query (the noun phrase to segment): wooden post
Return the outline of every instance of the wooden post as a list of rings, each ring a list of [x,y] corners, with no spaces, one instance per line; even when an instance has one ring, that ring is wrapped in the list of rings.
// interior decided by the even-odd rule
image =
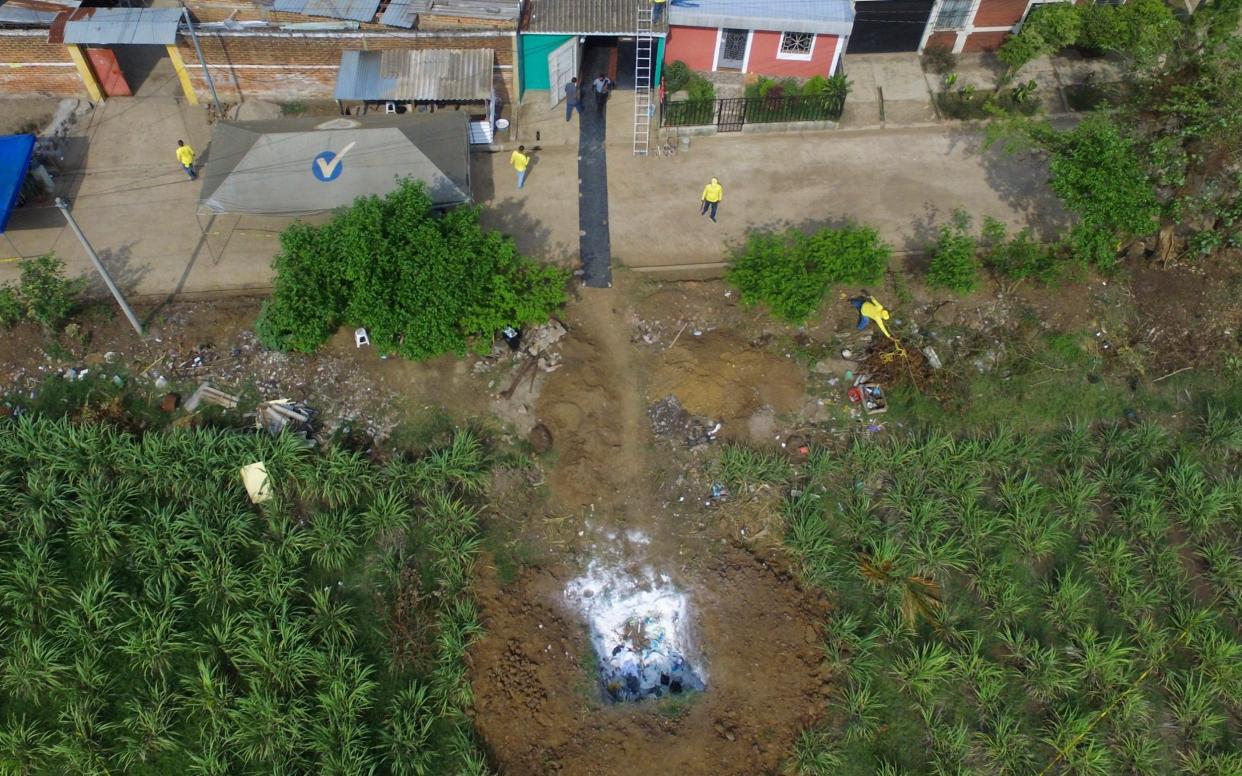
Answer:
[[[199,102],[191,81],[185,68],[184,62],[176,45],[172,44],[166,46],[167,52],[177,74],[184,94],[188,103],[196,106]]]
[[[102,102],[104,97],[101,87],[80,46],[73,44],[67,44],[68,51],[92,102]]]

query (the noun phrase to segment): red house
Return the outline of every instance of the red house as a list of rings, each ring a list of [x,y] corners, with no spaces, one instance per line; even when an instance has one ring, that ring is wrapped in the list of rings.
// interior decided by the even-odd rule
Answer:
[[[671,0],[668,9],[668,31],[664,62],[681,60],[697,71],[730,71],[778,77],[830,76],[837,71],[845,41],[852,28],[854,16],[849,0]]]

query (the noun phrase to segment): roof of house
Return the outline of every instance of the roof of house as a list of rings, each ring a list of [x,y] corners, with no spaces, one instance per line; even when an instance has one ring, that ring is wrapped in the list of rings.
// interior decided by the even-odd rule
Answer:
[[[645,9],[651,6],[646,0],[528,0],[528,14],[522,31],[528,33],[592,35],[634,35],[637,25],[637,13],[640,6]],[[667,30],[667,20],[663,18],[659,24],[653,26],[653,32],[662,36]]]
[[[852,32],[854,13],[849,0],[670,0],[668,11],[669,25],[682,26],[770,30],[775,31],[815,33],[845,36]]]
[[[436,101],[477,101],[490,99],[492,89],[494,54],[492,49],[388,49],[380,51],[343,51],[334,95],[337,100],[413,100]]]
[[[271,8],[276,11],[366,22],[371,21],[375,16],[380,4],[380,0],[275,0]]]
[[[104,8],[91,7],[76,9],[69,14],[63,26],[63,43],[70,44],[105,45],[134,44],[155,44],[168,45],[176,42],[178,29],[183,13],[180,8]]]
[[[438,16],[463,19],[482,20],[517,21],[520,11],[520,0],[391,0],[381,16],[380,22],[385,25],[409,28],[414,26],[419,15]]]
[[[81,0],[0,0],[0,23],[14,24],[34,26],[49,26],[61,12],[78,8]]]
[[[467,113],[449,110],[426,114],[334,118],[310,117],[247,122],[218,121],[207,151],[198,210],[207,213],[242,213],[293,216],[329,211],[367,195],[383,195],[393,190],[400,178],[409,177],[425,182],[434,202],[442,207],[471,200]]]

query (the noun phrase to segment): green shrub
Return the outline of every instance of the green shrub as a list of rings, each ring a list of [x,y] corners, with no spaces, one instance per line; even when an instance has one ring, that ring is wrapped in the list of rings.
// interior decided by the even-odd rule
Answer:
[[[5,320],[12,320],[12,302],[18,303],[21,317],[40,324],[47,333],[58,332],[71,316],[78,304],[78,297],[87,285],[84,278],[69,279],[65,277],[63,261],[51,254],[20,261],[20,278],[17,287],[8,286],[9,306]]]
[[[1096,114],[1088,117],[1071,130],[1056,135],[1052,143],[1050,188],[1082,219],[1081,229],[1075,229],[1069,241],[1075,255],[1091,264],[1104,267],[1114,263],[1117,246],[1134,236],[1148,234],[1155,226],[1159,208],[1155,192],[1145,172],[1133,140],[1122,132],[1108,117]]]
[[[986,247],[983,259],[985,265],[1000,276],[1009,280],[1034,279],[1044,283],[1053,283],[1060,279],[1061,268],[1057,253],[1034,238],[1029,228],[1024,228],[1010,239],[1004,224],[989,216],[984,222],[982,233]]]
[[[727,281],[739,289],[742,302],[750,305],[762,303],[777,317],[792,323],[801,323],[817,310],[829,286],[836,283],[866,284],[877,282],[887,267],[892,250],[871,227],[850,224],[840,228],[826,228],[809,235],[793,230],[777,234],[751,234],[725,274]]]
[[[0,286],[0,326],[10,327],[20,322],[24,316],[24,311],[16,288],[11,285]]]
[[[715,100],[714,84],[711,81],[695,73],[688,84],[688,99],[691,101],[706,102]]]
[[[826,88],[824,92],[826,96],[837,98],[841,100],[845,99],[851,89],[852,85],[844,73],[838,73],[828,78]]]
[[[827,78],[823,76],[817,75],[806,80],[801,86],[800,92],[802,96],[809,96],[807,97],[819,96],[827,92],[829,82]]]
[[[522,257],[509,237],[479,228],[477,208],[463,207],[439,215],[422,185],[405,179],[389,196],[360,198],[319,227],[295,223],[281,234],[281,250],[275,261],[275,292],[256,321],[255,332],[265,345],[281,350],[314,351],[343,324],[366,327],[376,348],[412,359],[422,359],[449,352],[464,353],[473,337],[485,346],[496,331],[507,325],[520,326],[544,321],[564,303],[567,271]]]
[[[665,66],[664,73],[664,82],[666,93],[670,94],[680,91],[685,88],[690,81],[694,74],[686,63],[680,60],[677,60]]]
[[[979,266],[977,241],[970,231],[971,219],[967,213],[959,209],[954,211],[951,223],[940,226],[937,242],[931,248],[931,260],[928,271],[928,282],[932,287],[945,288],[961,293],[969,293],[977,287]]]

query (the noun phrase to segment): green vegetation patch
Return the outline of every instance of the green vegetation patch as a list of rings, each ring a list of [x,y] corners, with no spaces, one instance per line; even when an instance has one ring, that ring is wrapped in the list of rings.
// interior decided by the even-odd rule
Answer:
[[[377,465],[353,453],[307,451],[298,438],[202,429],[132,436],[110,427],[25,417],[0,423],[0,770],[6,773],[257,774],[410,774],[487,772],[463,710],[472,702],[464,654],[480,633],[475,602],[466,591],[478,542],[474,504],[484,489],[489,462],[478,440],[465,432],[421,459]],[[258,505],[249,502],[239,468],[258,460],[266,464],[272,496]]]
[[[361,197],[320,226],[297,222],[280,233],[281,250],[273,264],[276,271],[274,296],[264,306],[254,331],[267,347],[306,352],[317,350],[341,325],[366,327],[376,348],[412,359],[423,359],[446,353],[465,353],[473,340],[486,349],[500,329],[544,322],[565,303],[568,271],[521,256],[510,236],[480,228],[478,208],[461,207],[439,214],[423,185],[406,178],[386,197]]]
[[[1242,480],[1239,476],[1242,422],[1213,410],[1192,430],[1179,435],[1154,424],[1071,425],[1047,436],[1004,432],[962,438],[936,432],[917,438],[860,437],[844,452],[816,450],[801,465],[783,507],[787,544],[805,581],[828,591],[834,602],[823,653],[837,683],[827,726],[803,733],[790,770],[805,774],[1235,774],[1241,772],[1242,647],[1236,613],[1242,610]]]

